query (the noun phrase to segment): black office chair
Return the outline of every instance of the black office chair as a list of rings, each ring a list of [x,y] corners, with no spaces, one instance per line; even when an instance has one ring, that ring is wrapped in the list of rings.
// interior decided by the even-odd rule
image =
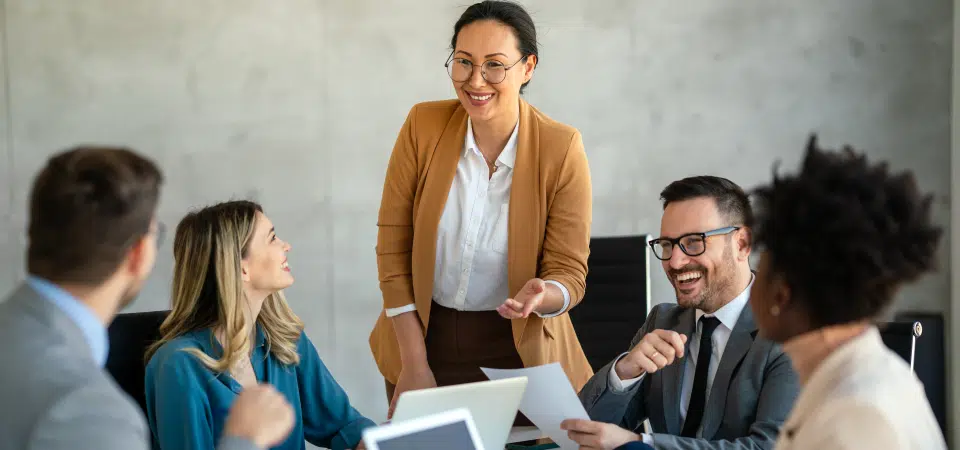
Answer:
[[[119,314],[113,321],[108,330],[110,345],[110,350],[106,365],[107,370],[121,388],[137,402],[146,416],[146,411],[144,387],[145,369],[144,355],[146,348],[160,339],[159,327],[170,311],[153,311],[151,312],[129,313]]]
[[[585,295],[581,303],[574,308],[569,313],[580,343],[593,370],[597,371],[617,356],[628,349],[630,342],[645,320],[650,307],[650,259],[648,242],[650,235],[615,237],[595,237],[591,239]]]
[[[885,344],[911,364],[911,368],[923,385],[924,392],[944,435],[949,434],[946,425],[947,393],[946,386],[946,365],[944,344],[945,340],[945,325],[943,315],[939,313],[901,312],[895,317],[895,325],[881,324],[881,333]],[[922,345],[915,345],[921,334],[923,338]]]
[[[881,336],[885,345],[896,353],[909,363],[911,370],[914,370],[914,366],[916,347],[916,341],[922,334],[922,324],[918,321],[913,322],[887,322],[879,325]]]

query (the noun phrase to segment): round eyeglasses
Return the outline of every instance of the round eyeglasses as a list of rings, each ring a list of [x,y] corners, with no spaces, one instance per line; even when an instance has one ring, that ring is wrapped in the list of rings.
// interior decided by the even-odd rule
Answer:
[[[528,56],[523,56],[516,62],[508,66],[496,60],[488,60],[483,63],[481,67],[481,74],[484,80],[491,84],[500,84],[505,78],[506,72],[521,62],[526,60]],[[455,58],[451,56],[444,65],[451,79],[456,82],[466,82],[473,76],[475,65],[469,59],[463,58]]]
[[[725,235],[740,229],[740,226],[731,226],[700,233],[689,233],[676,238],[659,238],[649,241],[649,245],[658,259],[665,261],[671,259],[674,247],[679,247],[682,252],[689,256],[698,256],[704,253],[706,249],[706,238],[712,236]]]

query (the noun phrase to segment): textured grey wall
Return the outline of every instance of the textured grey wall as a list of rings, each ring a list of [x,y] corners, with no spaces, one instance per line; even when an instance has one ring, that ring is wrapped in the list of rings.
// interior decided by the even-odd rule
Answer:
[[[952,65],[953,69],[952,86],[952,113],[951,190],[952,194],[951,227],[951,236],[960,236],[960,118],[956,112],[960,112],[960,9],[954,0],[954,28]],[[953,405],[952,415],[948,409],[948,425],[951,435],[947,437],[955,445],[960,444],[960,383],[960,358],[948,358],[947,369],[951,385],[948,386],[948,405]],[[947,309],[949,313],[947,330],[949,338],[946,348],[947,355],[956,355],[960,348],[960,289],[955,281],[951,283],[951,302]],[[960,281],[960,264],[954,263],[960,259],[960,239],[953,239],[951,243],[951,279]]]
[[[454,95],[442,66],[453,22],[468,1],[283,0],[108,1],[5,0],[0,133],[0,175],[5,192],[0,197],[0,291],[8,291],[22,274],[26,197],[33,174],[51,152],[78,143],[123,143],[152,155],[167,171],[168,181],[159,215],[171,227],[188,208],[230,198],[251,197],[263,203],[282,237],[292,242],[291,265],[298,282],[287,293],[322,355],[361,411],[379,420],[386,414],[382,384],[365,340],[380,306],[374,251],[376,214],[388,155],[407,111],[415,102]],[[541,29],[542,61],[527,98],[546,113],[582,130],[594,178],[594,235],[658,233],[660,210],[656,194],[669,181],[692,174],[717,173],[749,186],[768,180],[775,160],[793,170],[809,131],[817,129],[826,145],[850,143],[919,174],[924,188],[937,192],[937,218],[949,222],[952,5],[949,0],[764,1],[544,0],[526,2]],[[948,305],[949,279],[945,271],[903,291],[901,306],[942,312]],[[167,307],[172,262],[168,245],[135,311]],[[654,302],[673,299],[660,269],[654,266]]]

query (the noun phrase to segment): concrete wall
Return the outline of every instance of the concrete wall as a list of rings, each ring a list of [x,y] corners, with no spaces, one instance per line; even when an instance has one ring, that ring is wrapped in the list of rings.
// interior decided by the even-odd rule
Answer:
[[[287,294],[323,357],[363,413],[383,420],[387,403],[365,340],[380,306],[374,251],[376,215],[387,157],[406,112],[415,102],[454,95],[443,68],[451,26],[467,1],[283,0],[106,1],[4,0],[3,51],[0,134],[0,214],[0,291],[8,291],[22,275],[26,197],[33,174],[51,152],[80,142],[126,143],[152,156],[166,169],[168,180],[159,216],[172,228],[188,208],[234,197],[251,197],[263,203],[282,237],[294,245],[289,261],[298,280]],[[543,60],[526,96],[543,111],[582,130],[593,174],[595,198],[594,235],[658,233],[660,210],[656,194],[670,181],[690,174],[721,174],[750,187],[769,178],[775,160],[793,170],[809,132],[816,129],[826,145],[854,144],[897,167],[915,170],[924,188],[937,193],[936,219],[949,224],[950,91],[952,7],[950,0],[775,1],[542,0],[526,2],[539,26]],[[945,312],[949,296],[948,270],[903,291],[901,308]],[[135,311],[167,307],[172,256],[168,245]],[[654,302],[673,299],[660,269],[654,267]]]
[[[951,301],[948,310],[949,323],[947,329],[949,340],[946,347],[947,355],[956,355],[960,348],[960,286],[957,282],[960,278],[960,240],[960,4],[954,1],[954,15],[952,94],[952,116],[951,189],[952,195],[951,234],[953,238],[951,248]],[[960,442],[960,358],[947,358],[948,379],[951,383],[948,390],[948,401],[952,408],[949,412],[948,420],[951,436],[947,436],[955,446]]]

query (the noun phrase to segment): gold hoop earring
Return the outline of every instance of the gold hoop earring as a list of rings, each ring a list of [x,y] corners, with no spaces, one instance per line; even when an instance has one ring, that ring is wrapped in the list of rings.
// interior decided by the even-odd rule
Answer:
[[[770,309],[770,314],[775,317],[779,316],[780,314],[780,310],[779,306],[775,305],[773,305]]]

